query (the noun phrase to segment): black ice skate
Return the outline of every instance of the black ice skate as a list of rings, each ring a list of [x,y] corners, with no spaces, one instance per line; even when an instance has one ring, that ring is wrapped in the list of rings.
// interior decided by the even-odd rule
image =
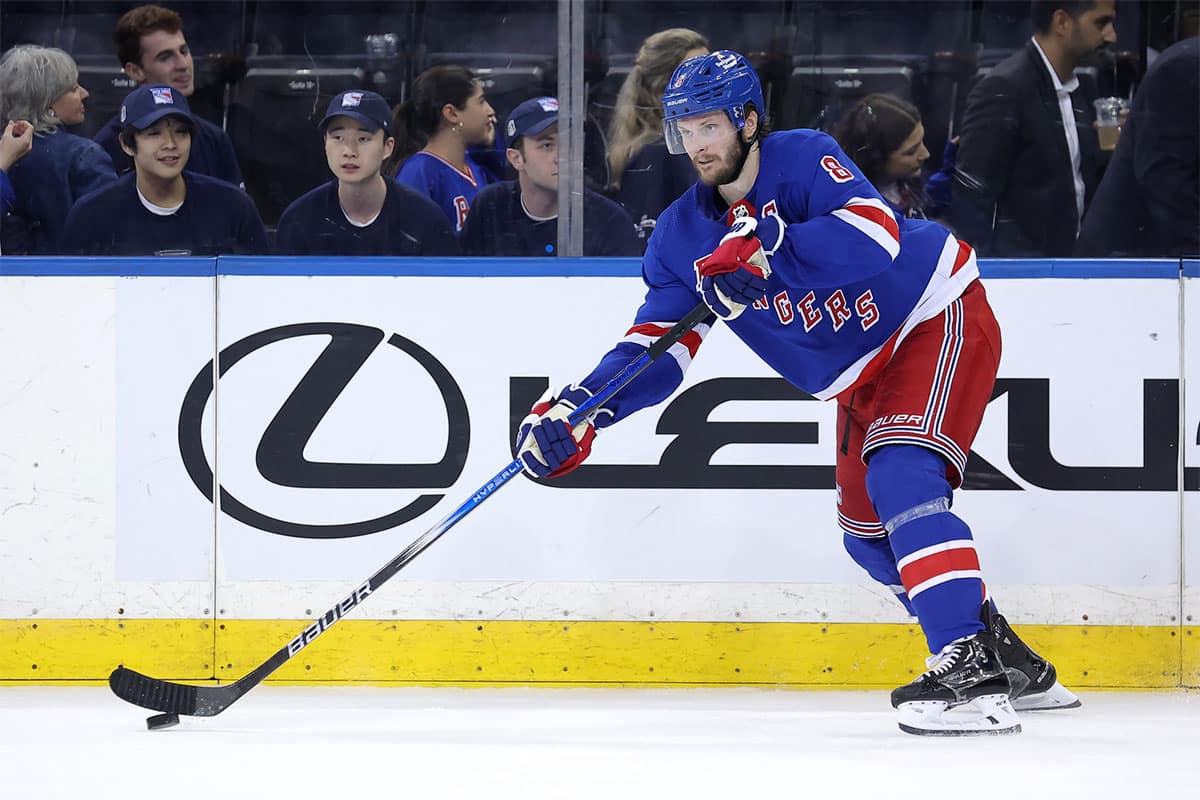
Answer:
[[[1003,616],[992,611],[991,602],[985,604],[983,611],[983,620],[995,638],[997,650],[1006,669],[1013,687],[1011,698],[1014,709],[1022,711],[1075,708],[1081,705],[1079,698],[1057,681],[1055,668],[1050,662],[1037,654],[1016,635]]]
[[[913,682],[892,692],[892,705],[899,710],[899,729],[911,734],[949,736],[1016,734],[1022,730],[1009,698],[1011,683],[989,631],[985,631],[950,643],[939,653],[927,659],[928,670]]]

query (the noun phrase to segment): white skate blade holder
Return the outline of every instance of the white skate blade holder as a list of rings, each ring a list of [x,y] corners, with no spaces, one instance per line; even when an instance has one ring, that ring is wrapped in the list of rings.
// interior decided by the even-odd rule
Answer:
[[[1021,732],[1020,722],[1006,694],[991,694],[979,696],[970,701],[950,707],[946,701],[912,701],[901,704],[898,708],[898,722],[901,730],[910,734],[926,736],[972,736],[1016,734]]]
[[[1082,705],[1078,697],[1060,683],[1056,682],[1047,691],[1035,694],[1024,694],[1011,701],[1013,708],[1018,711],[1034,711],[1076,708]]]

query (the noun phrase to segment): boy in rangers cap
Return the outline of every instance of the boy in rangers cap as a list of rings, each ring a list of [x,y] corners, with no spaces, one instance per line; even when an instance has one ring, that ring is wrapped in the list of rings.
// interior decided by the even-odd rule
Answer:
[[[506,156],[518,175],[517,181],[503,181],[484,188],[475,198],[461,236],[464,253],[468,255],[512,256],[547,256],[556,254],[558,205],[558,100],[553,97],[538,97],[521,103],[510,115],[505,128],[508,147]],[[637,256],[641,252],[632,220],[620,206],[595,192],[584,189],[584,254],[590,256]]]
[[[119,116],[122,127],[119,137],[121,149],[132,158],[135,168],[117,181],[78,200],[68,217],[62,248],[65,253],[93,255],[180,255],[261,254],[269,251],[265,231],[256,209],[247,195],[232,184],[204,175],[185,172],[197,123],[182,92],[165,85],[144,85],[134,90],[124,99]]]
[[[291,203],[281,216],[277,230],[277,248],[279,253],[299,255],[450,256],[459,254],[458,242],[444,214],[430,199],[410,188],[382,177],[380,169],[395,147],[391,110],[383,97],[370,91],[347,91],[333,97],[319,126],[324,139],[327,161],[335,179],[312,190]]]

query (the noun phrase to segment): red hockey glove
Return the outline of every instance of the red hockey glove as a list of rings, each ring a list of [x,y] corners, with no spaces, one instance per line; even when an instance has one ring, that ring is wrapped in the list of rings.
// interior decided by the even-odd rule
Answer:
[[[557,477],[573,470],[588,457],[597,430],[590,419],[580,422],[570,429],[567,421],[570,414],[591,396],[587,390],[576,386],[568,386],[556,398],[549,389],[534,405],[519,427],[516,450],[526,472],[538,478]]]
[[[731,228],[711,254],[696,261],[697,288],[712,311],[726,321],[734,319],[744,311],[746,306],[753,303],[765,294],[771,271],[762,243],[755,234],[758,222],[753,216],[743,216],[734,221]]]

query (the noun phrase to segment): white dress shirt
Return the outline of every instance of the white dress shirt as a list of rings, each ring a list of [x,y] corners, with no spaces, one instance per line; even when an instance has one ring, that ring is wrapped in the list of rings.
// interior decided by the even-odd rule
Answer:
[[[1083,214],[1085,194],[1085,186],[1081,171],[1080,146],[1070,94],[1078,88],[1079,80],[1074,74],[1066,84],[1061,82],[1049,60],[1035,38],[1031,39],[1051,77],[1058,101],[1062,121],[1062,125],[1068,148],[1073,174],[1077,213],[1077,221],[1081,219]]]

